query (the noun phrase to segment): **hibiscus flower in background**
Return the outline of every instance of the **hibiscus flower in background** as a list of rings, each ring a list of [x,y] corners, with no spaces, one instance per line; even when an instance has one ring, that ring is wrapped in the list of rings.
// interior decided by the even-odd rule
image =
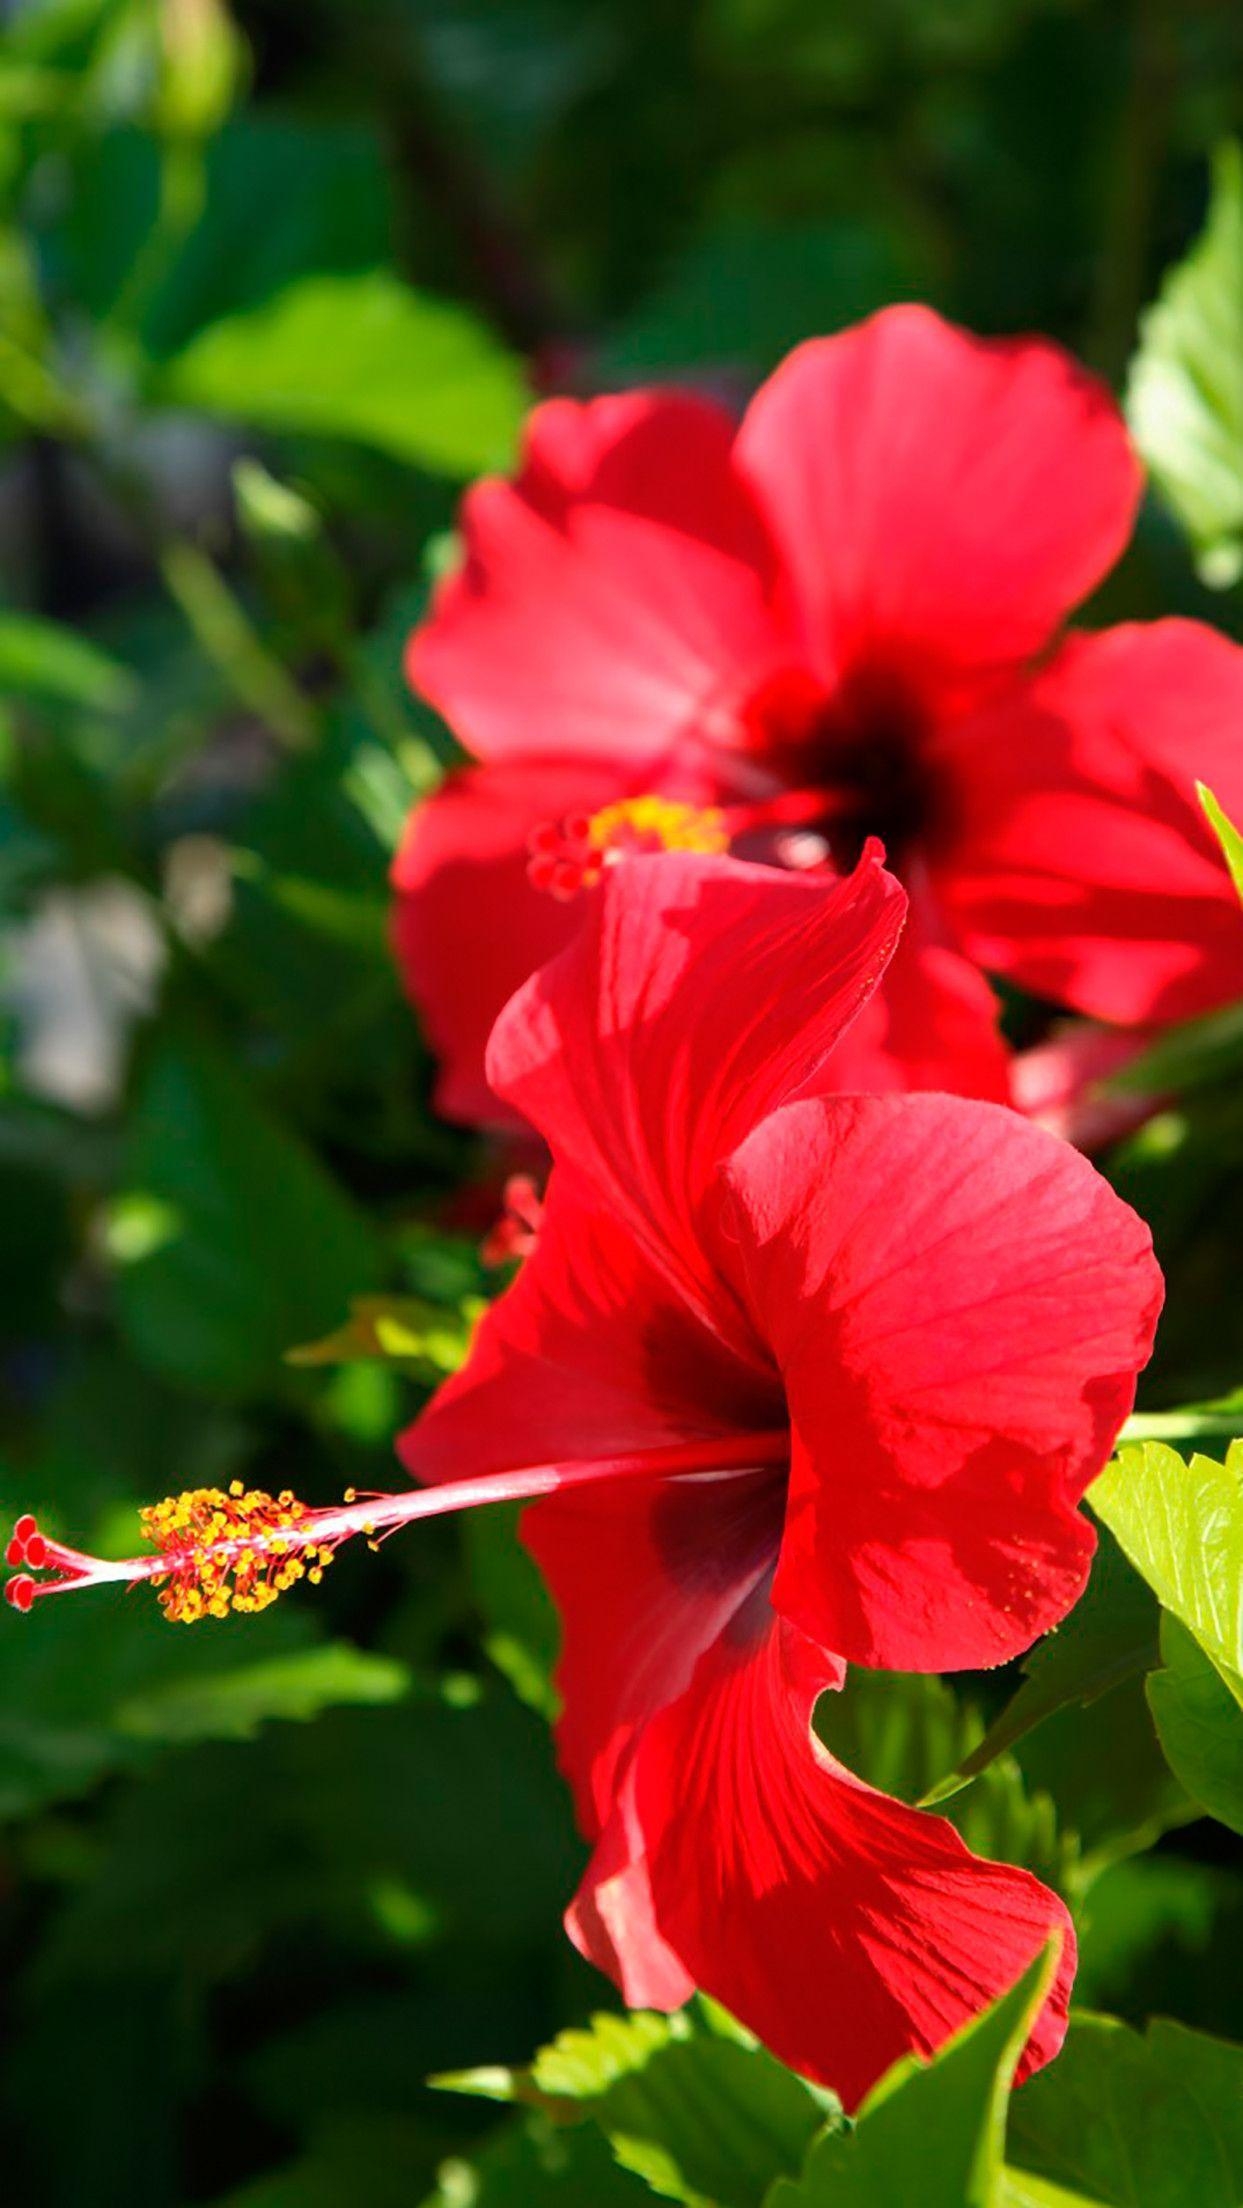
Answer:
[[[903,896],[870,852],[846,882],[672,853],[609,870],[572,945],[521,989],[498,1023],[488,1058],[496,1092],[548,1139],[555,1163],[532,1254],[480,1328],[469,1360],[402,1439],[402,1457],[416,1479],[462,1487],[487,1476],[586,1458],[593,1469],[527,1511],[523,1532],[553,1591],[562,1622],[560,1755],[593,1856],[567,1920],[574,1942],[638,2005],[676,2007],[697,1984],[721,2000],[787,2061],[838,2090],[850,2107],[904,2051],[928,2052],[1014,1980],[1055,1929],[1064,1935],[1059,1974],[1024,2060],[1032,2068],[1060,2045],[1075,1957],[1065,1908],[1026,1871],[973,1857],[950,1824],[877,1794],[828,1755],[811,1730],[817,1697],[849,1688],[848,1665],[929,1671],[1002,1663],[1065,1615],[1084,1585],[1095,1540],[1076,1503],[1107,1457],[1150,1349],[1162,1287],[1145,1226],[1078,1154],[1006,1109],[957,1097],[827,1095],[826,1063],[893,955]]]
[[[1048,342],[978,340],[913,306],[799,348],[758,392],[740,426],[708,399],[662,391],[547,404],[534,411],[518,479],[480,483],[463,505],[464,558],[410,643],[409,673],[475,758],[414,814],[395,866],[397,954],[441,1064],[440,1109],[467,1122],[498,1118],[482,1069],[488,1029],[510,990],[570,935],[580,909],[564,893],[634,841],[696,841],[792,868],[852,865],[869,834],[879,834],[911,897],[911,920],[887,981],[836,1064],[839,1087],[928,1087],[1008,1099],[1013,1075],[986,972],[1122,1029],[1188,1017],[1237,996],[1239,910],[1194,795],[1197,775],[1243,811],[1243,651],[1204,626],[1178,619],[1063,637],[1062,623],[1110,569],[1128,541],[1142,485],[1121,417],[1107,391]]]

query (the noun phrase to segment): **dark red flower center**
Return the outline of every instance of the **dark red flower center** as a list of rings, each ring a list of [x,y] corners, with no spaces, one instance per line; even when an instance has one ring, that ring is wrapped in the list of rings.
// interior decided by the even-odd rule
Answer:
[[[748,746],[802,801],[801,826],[822,836],[837,867],[853,868],[870,836],[880,838],[890,864],[900,868],[915,847],[935,839],[944,825],[948,792],[931,759],[926,716],[911,688],[892,670],[862,667],[830,691],[809,674],[796,671],[764,686],[743,715]],[[756,808],[757,827],[764,819],[763,809]]]

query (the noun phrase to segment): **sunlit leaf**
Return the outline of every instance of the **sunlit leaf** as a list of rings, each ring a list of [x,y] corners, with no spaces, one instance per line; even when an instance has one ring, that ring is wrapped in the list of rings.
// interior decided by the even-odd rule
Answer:
[[[1219,148],[1214,164],[1211,202],[1206,227],[1183,261],[1167,275],[1157,300],[1142,319],[1140,347],[1131,367],[1126,410],[1135,439],[1160,489],[1191,536],[1205,582],[1225,586],[1243,571],[1243,148],[1231,142]]]
[[[669,2017],[639,2011],[627,2016],[598,2015],[586,2030],[567,2031],[537,2056],[528,2071],[488,2070],[442,2078],[441,2085],[541,2107],[565,2120],[588,2114],[606,2132],[621,2163],[642,2176],[660,2196],[697,2208],[760,2208],[774,2175],[797,2172],[805,2149],[818,2131],[839,2119],[832,2105],[748,2038],[715,2032],[681,2014]]]
[[[358,276],[306,277],[263,305],[208,327],[161,370],[157,389],[162,400],[266,429],[356,439],[408,462],[455,476],[506,463],[526,404],[518,367],[465,310],[417,294],[384,272]]]
[[[374,1705],[399,1701],[409,1688],[409,1677],[401,1664],[341,1641],[253,1663],[240,1662],[211,1677],[160,1680],[144,1693],[121,1704],[115,1715],[118,1728],[138,1739],[171,1743],[208,1739],[250,1739],[272,1719],[308,1721],[328,1707],[352,1704]]]
[[[1171,1448],[1157,1441],[1123,1448],[1090,1489],[1090,1502],[1166,1608],[1186,1625],[1215,1662],[1236,1673],[1243,1671],[1243,1444],[1232,1444],[1223,1465],[1197,1453],[1187,1463]]]
[[[368,1359],[391,1361],[438,1379],[458,1369],[467,1354],[473,1329],[485,1306],[482,1299],[467,1298],[456,1311],[415,1297],[368,1297],[353,1298],[347,1322],[320,1340],[288,1349],[285,1360],[295,1366],[314,1367]]]
[[[1243,901],[1243,835],[1226,814],[1211,790],[1201,783],[1196,783],[1197,791],[1202,807],[1219,842],[1237,894]]]

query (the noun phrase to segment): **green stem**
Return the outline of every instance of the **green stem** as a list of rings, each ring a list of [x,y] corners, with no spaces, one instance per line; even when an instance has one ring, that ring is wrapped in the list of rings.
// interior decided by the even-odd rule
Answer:
[[[206,166],[200,141],[170,140],[161,147],[158,205],[155,222],[136,254],[121,289],[105,319],[104,328],[134,331],[202,216],[206,200]]]
[[[238,698],[287,746],[300,750],[313,742],[316,730],[314,713],[283,665],[268,651],[232,590],[209,557],[186,539],[164,542],[157,554],[161,576],[204,652],[226,677]]]

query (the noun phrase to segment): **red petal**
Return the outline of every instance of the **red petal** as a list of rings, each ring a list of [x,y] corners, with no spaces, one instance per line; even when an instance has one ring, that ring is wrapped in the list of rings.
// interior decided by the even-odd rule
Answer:
[[[1107,390],[1053,345],[1036,341],[990,342],[970,337],[919,306],[889,309],[847,333],[801,346],[759,392],[738,435],[738,461],[773,527],[796,591],[812,661],[827,678],[860,665],[899,667],[926,699],[960,701],[987,680],[1029,658],[1110,568],[1128,541],[1141,480],[1120,416]]]
[[[867,1093],[928,1089],[1009,1102],[1011,1054],[999,1030],[999,1003],[981,972],[954,949],[930,938],[922,899],[912,892],[910,917],[881,984],[834,1048],[815,1086],[820,1090]]]
[[[1107,1456],[1150,1350],[1162,1287],[1146,1227],[1078,1153],[1004,1109],[959,1098],[927,1097],[822,1099],[789,1105],[760,1127],[726,1168],[753,1319],[781,1366],[793,1431],[790,1508],[773,1601],[783,1613],[853,1662],[920,1671],[992,1665],[1012,1657],[1063,1616],[1082,1589],[1095,1541],[1074,1505]]]
[[[654,759],[716,703],[736,702],[790,658],[770,610],[773,554],[747,494],[731,472],[732,421],[723,410],[690,395],[638,393],[580,404],[556,399],[531,416],[524,464],[516,482],[486,481],[469,494],[462,512],[466,564],[439,589],[431,617],[412,638],[407,665],[412,683],[435,703],[478,757],[517,757],[530,752],[637,762]]]
[[[607,1822],[617,1796],[619,1771],[636,1732],[652,1714],[688,1686],[697,1659],[726,1626],[756,1585],[770,1573],[778,1551],[785,1498],[785,1474],[769,1471],[710,1480],[675,1481],[580,1495],[564,1494],[529,1509],[522,1530],[554,1597],[562,1620],[563,1648],[557,1678],[565,1710],[558,1727],[559,1758],[575,1792],[580,1824],[593,1839]]]
[[[689,1298],[712,1303],[721,1322],[718,1271],[703,1245],[698,1209],[719,1163],[771,1107],[806,1083],[875,986],[894,947],[905,901],[897,885],[869,855],[848,881],[828,883],[734,861],[668,854],[632,860],[610,871],[575,942],[513,998],[494,1031],[487,1064],[493,1086],[546,1135],[558,1160],[572,1163]]]
[[[453,773],[438,792],[412,811],[393,869],[393,942],[404,985],[418,1009],[431,1047],[441,1062],[436,1108],[447,1117],[475,1124],[513,1126],[516,1116],[489,1089],[484,1070],[485,1045],[497,1015],[513,991],[571,938],[582,917],[581,909],[539,893],[527,880],[529,830],[578,806],[592,810],[625,792],[623,778],[598,767],[534,760],[520,765]]]
[[[565,1918],[567,1933],[581,1953],[619,1987],[628,2006],[672,2010],[685,2004],[695,1991],[694,1981],[657,1928],[645,1847],[634,1812],[632,1773],[625,1775],[619,1797]]]
[[[480,1324],[466,1365],[444,1385],[399,1444],[403,1462],[423,1482],[554,1461],[606,1458],[679,1440],[769,1430],[783,1421],[782,1399],[775,1375],[756,1344],[749,1363],[688,1309],[626,1231],[603,1212],[592,1190],[560,1167],[549,1181],[538,1248]],[[741,1316],[723,1291],[724,1320],[739,1334]]]
[[[1014,1055],[1010,1068],[1011,1103],[1029,1118],[1092,1156],[1150,1118],[1159,1101],[1150,1094],[1110,1089],[1110,1078],[1143,1056],[1156,1041],[1156,1030],[1103,1028],[1084,1021],[1068,1021],[1057,1024],[1044,1042]]]
[[[1072,639],[1040,676],[1008,703],[968,724],[955,745],[962,812],[955,850],[940,886],[973,956],[1024,985],[1103,1019],[1124,1022],[1183,1019],[1243,994],[1243,925],[1235,891],[1195,796],[1195,778],[1210,784],[1231,818],[1243,817],[1243,650],[1199,624],[1173,620]]]
[[[949,1824],[870,1791],[830,1758],[810,1734],[810,1714],[819,1690],[840,1680],[840,1667],[757,1605],[703,1656],[688,1690],[648,1726],[635,1759],[633,1793],[659,1932],[699,1986],[720,2000],[786,2062],[830,2086],[853,2108],[891,2063],[910,2051],[927,2054],[1011,1985],[1056,1930],[1064,1939],[1059,1977],[1028,2045],[1025,2070],[1052,2058],[1063,2038],[1074,1959],[1073,1933],[1064,1906],[1025,1871],[975,1858]]]

